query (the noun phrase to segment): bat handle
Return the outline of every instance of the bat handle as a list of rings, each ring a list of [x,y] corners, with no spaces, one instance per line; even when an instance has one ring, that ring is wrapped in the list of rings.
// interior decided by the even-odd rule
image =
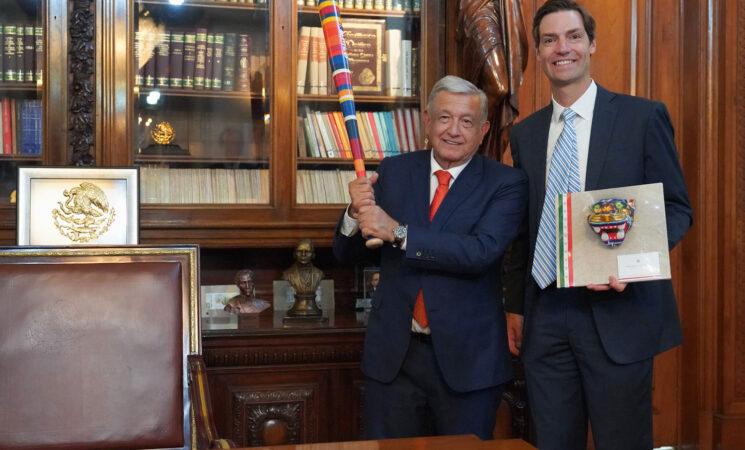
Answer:
[[[375,249],[381,247],[383,244],[383,240],[379,238],[372,237],[372,238],[367,239],[365,243],[366,247],[370,249]]]

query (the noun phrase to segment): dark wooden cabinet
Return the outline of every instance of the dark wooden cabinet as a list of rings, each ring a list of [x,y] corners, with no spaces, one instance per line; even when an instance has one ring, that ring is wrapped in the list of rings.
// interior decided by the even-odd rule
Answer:
[[[221,436],[230,438],[242,446],[268,445],[355,440],[361,438],[361,423],[362,377],[359,367],[364,336],[364,323],[353,313],[337,314],[324,326],[283,328],[280,315],[274,318],[272,310],[259,314],[260,320],[246,324],[235,330],[209,330],[207,325],[203,330],[203,353],[207,366],[216,424]]]
[[[327,324],[285,327],[282,322],[282,314],[268,311],[251,318],[238,318],[230,329],[210,329],[222,326],[203,319],[203,353],[207,367],[216,425],[221,436],[232,439],[241,446],[250,446],[358,440],[362,438],[363,377],[360,368],[365,328],[365,313],[341,312],[332,314]],[[520,364],[515,360],[516,381],[508,383],[498,414],[494,435],[499,438],[520,437],[529,440],[530,430]]]

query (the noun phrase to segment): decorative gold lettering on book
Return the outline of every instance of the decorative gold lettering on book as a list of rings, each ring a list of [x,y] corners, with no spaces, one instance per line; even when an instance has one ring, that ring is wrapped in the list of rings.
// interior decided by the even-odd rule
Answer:
[[[103,235],[114,221],[116,215],[115,210],[109,203],[103,190],[91,182],[83,182],[79,186],[63,191],[64,202],[58,201],[59,208],[52,209],[52,214],[55,226],[60,233],[75,243],[86,243]]]
[[[159,144],[164,145],[170,144],[174,141],[175,137],[175,132],[172,127],[168,122],[162,122],[157,124],[155,128],[151,131],[151,135],[154,141]]]

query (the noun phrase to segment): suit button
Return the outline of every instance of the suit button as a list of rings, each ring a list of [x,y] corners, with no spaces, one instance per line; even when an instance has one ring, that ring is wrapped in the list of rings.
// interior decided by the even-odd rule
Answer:
[[[421,251],[417,251],[416,254],[417,257],[421,257],[422,256],[422,252]]]

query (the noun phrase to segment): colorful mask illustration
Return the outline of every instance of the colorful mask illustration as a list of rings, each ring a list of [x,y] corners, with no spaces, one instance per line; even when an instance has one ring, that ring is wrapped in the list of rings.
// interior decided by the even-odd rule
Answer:
[[[588,217],[588,223],[595,233],[599,234],[602,242],[611,247],[615,247],[621,245],[632,226],[635,218],[635,203],[634,199],[621,199],[611,198],[598,201],[591,206],[591,213]]]

